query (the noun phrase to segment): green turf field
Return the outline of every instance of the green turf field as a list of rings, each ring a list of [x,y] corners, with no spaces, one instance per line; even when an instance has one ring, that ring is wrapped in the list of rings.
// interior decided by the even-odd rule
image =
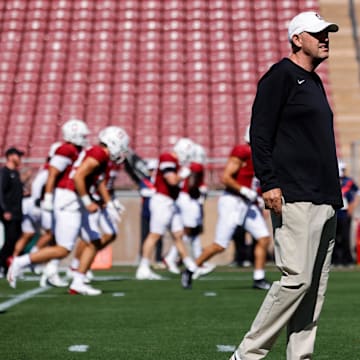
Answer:
[[[16,290],[10,289],[5,279],[0,279],[0,360],[65,360],[69,359],[114,360],[227,360],[249,327],[266,292],[252,289],[251,270],[222,267],[200,280],[195,281],[192,290],[182,290],[177,276],[165,272],[161,272],[168,279],[161,281],[134,281],[135,268],[116,267],[110,271],[98,271],[93,285],[105,291],[103,295],[95,297],[71,296],[63,289],[48,288],[40,291],[33,275],[25,281],[19,281]],[[327,297],[321,319],[317,338],[315,360],[360,360],[360,270],[332,270]],[[283,333],[267,359],[272,360],[285,360],[285,339]],[[271,267],[267,278],[275,281],[278,277],[278,273]]]

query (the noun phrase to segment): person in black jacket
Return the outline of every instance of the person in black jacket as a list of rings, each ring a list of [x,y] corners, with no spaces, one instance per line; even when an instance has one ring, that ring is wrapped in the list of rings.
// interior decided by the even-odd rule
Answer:
[[[21,158],[24,153],[15,147],[9,147],[5,153],[6,161],[5,166],[0,169],[0,219],[4,226],[4,244],[0,251],[0,267],[3,274],[6,274],[9,266],[8,259],[12,254],[16,242],[21,235],[22,209],[23,186],[18,169],[21,164]]]
[[[342,208],[342,199],[338,174],[338,168],[333,126],[333,114],[328,103],[323,85],[319,77],[315,72],[316,67],[329,56],[329,32],[338,32],[338,25],[327,22],[315,12],[305,12],[297,15],[289,22],[288,35],[292,50],[290,56],[278,62],[260,79],[252,111],[250,136],[255,174],[260,181],[265,206],[270,209],[274,232],[276,264],[282,275],[279,281],[273,283],[250,329],[233,355],[230,360],[256,360],[265,358],[276,340],[283,327],[287,326],[287,343],[286,360],[311,359],[313,353],[318,321],[325,295],[336,231],[336,209]]]

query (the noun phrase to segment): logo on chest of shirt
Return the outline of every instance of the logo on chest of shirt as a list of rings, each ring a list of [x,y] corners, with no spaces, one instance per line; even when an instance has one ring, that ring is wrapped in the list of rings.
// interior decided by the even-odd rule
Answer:
[[[301,85],[305,82],[305,79],[298,79],[297,82],[300,86]]]

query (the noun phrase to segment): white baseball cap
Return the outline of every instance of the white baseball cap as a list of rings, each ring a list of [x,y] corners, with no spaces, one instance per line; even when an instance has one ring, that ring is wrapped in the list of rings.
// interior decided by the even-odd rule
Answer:
[[[313,11],[306,11],[308,12],[303,12],[297,15],[290,21],[288,29],[288,38],[291,43],[292,37],[299,34],[303,32],[316,33],[320,32],[326,29],[330,32],[336,32],[339,30],[339,26],[337,24],[328,22],[323,19],[319,14]]]

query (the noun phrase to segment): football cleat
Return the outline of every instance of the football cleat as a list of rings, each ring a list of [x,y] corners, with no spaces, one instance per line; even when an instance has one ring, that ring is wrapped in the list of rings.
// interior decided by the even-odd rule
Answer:
[[[16,288],[16,282],[17,278],[21,275],[22,269],[22,268],[19,263],[19,259],[16,257],[15,257],[12,262],[8,270],[7,275],[7,280],[11,288]]]
[[[203,276],[208,274],[213,271],[216,267],[216,265],[214,264],[208,263],[204,263],[202,266],[198,267],[196,271],[195,271],[193,275],[193,279],[197,279],[201,276]]]
[[[185,269],[181,274],[181,284],[184,289],[191,289],[192,287],[192,280],[193,272],[187,269]]]
[[[94,278],[95,277],[93,272],[91,271],[93,270],[89,270],[86,272],[86,276],[89,281],[93,280]]]
[[[91,286],[86,284],[80,283],[76,284],[72,283],[69,289],[69,294],[73,295],[77,295],[77,294],[81,295],[90,296],[96,296],[102,294],[102,291],[99,289],[94,288]]]
[[[48,284],[54,287],[57,287],[61,288],[69,286],[69,283],[66,281],[60,278],[59,274],[56,273],[48,278],[47,279],[47,284]]]
[[[254,280],[253,284],[253,288],[256,289],[265,290],[269,290],[271,286],[271,283],[270,283],[264,278],[259,280]]]
[[[149,267],[141,266],[140,268],[139,266],[136,272],[136,276],[135,276],[137,280],[161,280],[162,278],[161,276],[153,272]]]
[[[77,269],[70,267],[68,267],[66,271],[66,278],[70,280],[72,280],[74,277],[74,273],[78,272],[77,271]],[[84,282],[86,284],[90,284],[93,279],[94,279],[94,275],[92,271],[90,270],[88,270],[85,275]]]
[[[55,287],[67,287],[69,284],[60,278],[60,277],[57,272],[58,268],[52,261],[49,261],[45,266],[43,270],[43,272],[40,278],[40,287],[45,287],[49,285]]]
[[[174,274],[180,274],[180,270],[175,262],[170,259],[166,257],[164,257],[163,260],[163,262],[168,270],[170,272]]]
[[[76,270],[75,268],[69,267],[68,267],[66,271],[66,278],[71,279],[73,279],[74,275],[74,273]]]

